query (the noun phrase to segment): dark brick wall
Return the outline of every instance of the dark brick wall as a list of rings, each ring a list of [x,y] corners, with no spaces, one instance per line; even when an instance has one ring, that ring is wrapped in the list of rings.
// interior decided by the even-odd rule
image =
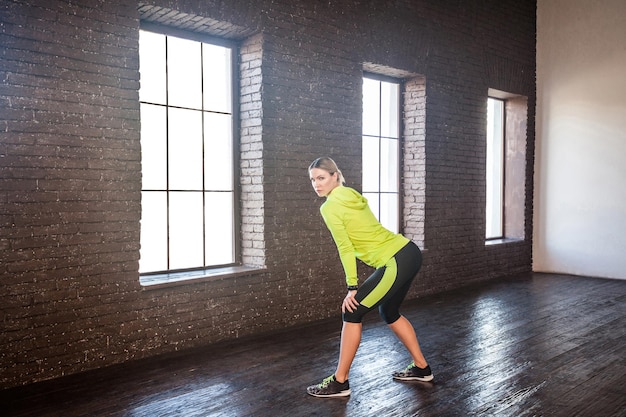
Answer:
[[[337,160],[350,184],[360,188],[361,79],[363,68],[408,78],[404,109],[407,122],[403,190],[406,233],[425,247],[425,263],[410,297],[414,297],[530,270],[535,88],[535,2],[514,0],[472,1],[316,1],[260,0],[247,2],[156,0],[140,3],[118,0],[59,0],[5,1],[0,2],[0,289],[0,389],[150,356],[265,332],[337,315],[344,292],[343,276],[334,245],[317,212],[321,202],[310,188],[305,167],[316,157],[327,153]],[[143,290],[138,279],[140,196],[138,30],[141,18],[241,41],[241,168],[243,259],[247,263],[266,267],[261,271],[225,279]],[[486,98],[488,87],[528,96],[528,146],[526,152],[525,241],[485,247],[484,236]]]

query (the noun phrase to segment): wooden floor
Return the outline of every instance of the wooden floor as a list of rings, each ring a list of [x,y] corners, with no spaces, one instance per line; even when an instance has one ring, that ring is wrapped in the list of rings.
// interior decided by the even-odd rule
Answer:
[[[564,416],[591,416],[595,417],[626,416],[626,281],[597,279],[543,274],[529,274],[512,280],[484,284],[407,303],[403,311],[416,328],[421,344],[435,375],[435,383],[399,383],[390,378],[391,371],[404,367],[409,360],[403,348],[377,316],[367,317],[363,340],[350,376],[352,396],[344,399],[320,399],[307,396],[305,388],[332,373],[338,353],[340,318],[279,334],[226,344],[175,356],[146,360],[0,392],[0,416],[125,416],[140,417],[173,416],[253,416],[258,417],[291,416]]]

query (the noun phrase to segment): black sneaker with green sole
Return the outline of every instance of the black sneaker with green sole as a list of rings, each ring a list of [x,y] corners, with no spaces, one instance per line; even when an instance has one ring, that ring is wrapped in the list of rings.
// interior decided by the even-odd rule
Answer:
[[[317,397],[342,397],[349,396],[351,393],[348,380],[342,383],[340,383],[336,380],[335,375],[331,375],[323,380],[320,384],[307,387],[307,394]]]
[[[401,381],[424,381],[422,382],[432,381],[434,377],[431,370],[429,364],[424,368],[419,368],[412,361],[405,369],[401,371],[397,371],[392,374],[393,379]]]

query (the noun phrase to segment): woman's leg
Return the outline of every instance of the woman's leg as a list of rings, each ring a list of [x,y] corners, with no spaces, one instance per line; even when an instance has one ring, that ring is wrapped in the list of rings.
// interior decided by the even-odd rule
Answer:
[[[344,322],[341,335],[341,342],[339,360],[335,374],[336,380],[339,382],[345,382],[348,378],[351,365],[355,357],[361,340],[362,328],[362,323],[356,323]]]
[[[359,304],[353,312],[345,311],[342,315],[343,324],[341,336],[341,341],[339,359],[335,373],[335,377],[338,382],[345,382],[348,378],[351,365],[356,355],[361,340],[362,330],[362,319],[374,307],[368,307],[363,301],[377,286],[385,277],[387,273],[387,268],[379,268],[364,282],[356,293],[355,297]]]
[[[382,302],[379,308],[381,316],[408,351],[413,359],[414,363],[420,368],[425,368],[428,364],[421,350],[414,328],[407,318],[401,315],[399,311],[400,307],[408,292],[415,276],[421,267],[422,259],[421,252],[417,246],[412,243],[396,254],[395,259],[397,267],[397,282],[402,285],[398,290]]]
[[[425,368],[428,364],[420,348],[418,340],[414,329],[411,323],[404,316],[400,316],[400,318],[393,323],[388,325],[398,338],[404,345],[412,357],[415,364],[416,365],[421,368]]]

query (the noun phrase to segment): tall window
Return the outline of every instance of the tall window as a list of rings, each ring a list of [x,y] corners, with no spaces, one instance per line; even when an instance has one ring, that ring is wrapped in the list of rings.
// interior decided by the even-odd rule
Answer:
[[[527,164],[526,155],[527,139],[528,101],[527,97],[493,89],[489,89],[487,103],[486,184],[486,244],[495,244],[518,240],[523,240],[525,236]]]
[[[363,98],[362,179],[363,195],[368,199],[370,207],[383,226],[394,232],[399,232],[399,222],[400,200],[399,192],[400,112],[400,83],[366,77],[363,80]]]
[[[236,257],[235,220],[235,187],[233,139],[232,58],[233,48],[213,44],[204,39],[186,38],[141,29],[139,43],[141,85],[140,90],[142,169],[142,203],[140,272],[144,274],[196,270],[234,264]]]
[[[504,101],[490,97],[488,100],[487,123],[487,154],[486,159],[487,163],[486,170],[486,239],[496,239],[504,237],[503,216],[504,218],[504,170],[505,166],[504,151]]]

